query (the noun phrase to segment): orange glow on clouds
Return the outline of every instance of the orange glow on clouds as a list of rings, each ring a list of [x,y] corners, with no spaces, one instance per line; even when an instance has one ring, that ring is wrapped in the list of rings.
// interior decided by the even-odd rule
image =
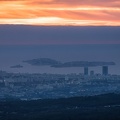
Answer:
[[[86,1],[80,0],[0,0],[0,24],[18,24],[37,25],[74,25],[78,26],[95,25],[99,26],[103,25],[110,26],[120,26],[120,1],[118,0],[84,0]]]

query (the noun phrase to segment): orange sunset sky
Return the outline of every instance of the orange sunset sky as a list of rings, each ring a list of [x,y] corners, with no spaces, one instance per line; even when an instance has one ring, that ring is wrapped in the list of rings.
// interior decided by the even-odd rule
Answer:
[[[35,25],[65,25],[84,26],[92,25],[95,26],[120,26],[120,0],[0,0],[0,24],[16,24]]]

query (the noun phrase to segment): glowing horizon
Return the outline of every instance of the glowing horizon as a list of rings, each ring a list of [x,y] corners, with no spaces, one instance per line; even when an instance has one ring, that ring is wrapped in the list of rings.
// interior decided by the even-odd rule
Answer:
[[[82,26],[90,26],[88,25],[97,26],[120,26],[120,1],[118,0],[108,0],[104,1],[96,0],[86,0],[84,1],[76,0],[31,0],[0,0],[0,24],[14,24],[33,25],[63,25]]]

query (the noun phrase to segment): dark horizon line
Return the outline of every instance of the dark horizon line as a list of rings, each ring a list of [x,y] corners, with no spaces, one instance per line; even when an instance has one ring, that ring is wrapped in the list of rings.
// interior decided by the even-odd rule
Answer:
[[[74,44],[76,43],[72,44],[36,44],[32,43],[34,44],[0,44],[0,46],[29,46],[33,45],[33,46],[46,45],[52,45],[50,46],[59,45],[69,45],[67,46],[75,45],[79,46],[80,45],[120,45],[120,43],[99,43],[101,44],[97,43],[91,43],[85,44],[87,43],[83,44],[85,43],[81,44],[76,44],[78,43]]]

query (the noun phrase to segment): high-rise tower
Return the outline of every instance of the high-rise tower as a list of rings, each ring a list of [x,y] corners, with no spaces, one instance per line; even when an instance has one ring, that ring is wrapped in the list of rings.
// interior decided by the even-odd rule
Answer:
[[[104,75],[108,75],[108,66],[103,66],[102,69],[102,74]]]
[[[88,75],[88,67],[84,67],[84,75]]]

